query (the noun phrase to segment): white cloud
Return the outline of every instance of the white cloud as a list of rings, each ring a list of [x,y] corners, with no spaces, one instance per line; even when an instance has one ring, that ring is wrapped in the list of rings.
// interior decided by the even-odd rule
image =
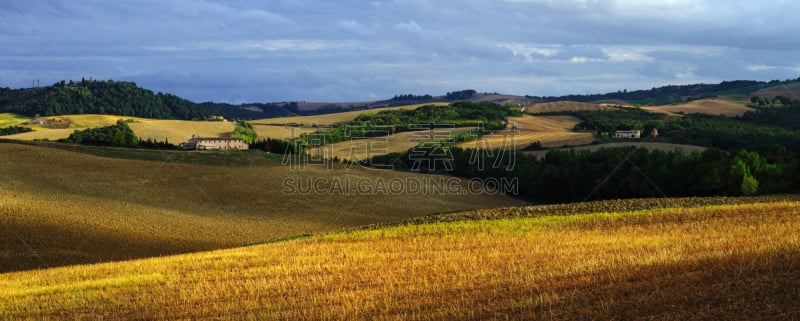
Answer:
[[[407,31],[413,33],[419,33],[423,31],[423,30],[416,21],[412,20],[411,21],[399,23],[394,25],[395,29]]]

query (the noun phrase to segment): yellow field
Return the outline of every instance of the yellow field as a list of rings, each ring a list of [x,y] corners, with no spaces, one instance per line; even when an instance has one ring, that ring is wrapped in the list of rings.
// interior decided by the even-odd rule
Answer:
[[[577,118],[570,116],[538,116],[524,115],[520,117],[508,117],[508,129],[497,132],[491,135],[486,135],[475,141],[467,142],[457,145],[462,148],[475,148],[496,149],[506,144],[516,149],[522,149],[537,141],[541,142],[544,147],[553,148],[565,146],[577,146],[591,144],[595,139],[593,133],[583,132],[574,132],[570,130],[581,121]],[[516,125],[516,130],[512,129]]]
[[[129,125],[136,135],[144,140],[149,139],[160,141],[167,139],[170,143],[177,144],[187,141],[192,135],[203,136],[223,136],[231,133],[237,125],[232,122],[216,122],[151,119],[125,116],[85,114],[87,115],[69,115],[46,117],[48,119],[59,119],[71,122],[69,129],[51,129],[33,125],[25,125],[35,131],[3,137],[10,139],[26,140],[43,139],[55,140],[67,137],[76,130],[114,125],[118,120],[134,120]],[[271,129],[263,132],[275,132]]]
[[[54,141],[60,139],[69,137],[76,129],[72,128],[65,129],[37,129],[33,131],[29,132],[11,135],[4,136],[0,137],[4,139],[25,140],[36,140],[45,139]]]
[[[5,274],[0,275],[0,318],[10,320],[115,319],[184,320],[316,319],[321,320],[518,320],[545,319],[800,319],[800,201],[769,203],[651,210],[632,212],[585,214],[414,225],[337,234],[252,247],[134,261]]]
[[[134,123],[128,124],[135,134],[144,140],[150,139],[163,142],[166,138],[171,143],[176,145],[182,142],[188,141],[193,135],[207,137],[217,137],[227,135],[233,132],[236,126],[235,122],[218,122],[196,121],[170,120],[151,120],[146,122]]]
[[[253,124],[253,127],[257,134],[259,139],[271,138],[273,139],[288,140],[297,138],[302,134],[314,132],[321,129],[312,127],[299,127],[279,125],[273,125]]]
[[[449,104],[445,103],[428,103],[426,104],[421,104],[395,107],[377,108],[366,110],[354,111],[331,114],[308,116],[286,117],[270,118],[252,121],[253,124],[272,125],[280,125],[295,124],[307,126],[317,125],[320,126],[328,126],[343,122],[349,121],[354,119],[358,116],[365,113],[376,113],[387,110],[406,110],[415,109],[427,105],[445,106]]]
[[[657,112],[664,112],[674,114],[680,113],[681,112],[686,114],[695,113],[700,113],[714,115],[739,116],[748,111],[754,111],[754,109],[732,102],[720,99],[700,99],[680,104],[672,105],[654,106],[642,107],[642,109]]]
[[[0,128],[18,125],[26,122],[30,120],[30,117],[22,116],[10,113],[0,113]]]
[[[427,130],[410,132],[403,132],[388,136],[374,138],[350,140],[327,145],[319,149],[311,149],[306,152],[315,157],[322,155],[326,158],[330,158],[337,157],[343,160],[368,160],[369,158],[395,152],[400,153],[404,152],[421,143],[444,139],[448,136],[473,131],[477,128],[454,128],[450,129],[438,129],[433,132]]]
[[[361,225],[386,222],[433,213],[464,209],[504,206],[523,203],[505,196],[447,194],[433,195],[380,192],[377,187],[393,180],[418,182],[426,188],[444,178],[440,176],[370,170],[355,167],[348,171],[339,167],[330,170],[319,166],[309,166],[299,171],[279,164],[244,167],[224,167],[106,158],[42,147],[0,143],[0,271],[4,271],[135,258],[231,247],[302,233],[328,232]],[[320,180],[351,182],[353,188],[364,182],[373,194],[348,195],[322,184],[321,189],[306,190]],[[467,184],[462,180],[455,180],[457,184]]]
[[[582,111],[589,110],[606,110],[614,108],[606,104],[598,104],[569,101],[556,101],[558,102],[537,103],[526,107],[525,113],[534,114],[539,113],[562,112]]]
[[[577,151],[596,151],[602,148],[607,148],[628,147],[632,146],[644,148],[649,150],[672,151],[677,150],[684,154],[690,154],[695,151],[700,152],[705,151],[707,148],[699,146],[664,143],[640,142],[617,142],[613,143],[608,143],[568,148]],[[544,150],[540,151],[529,151],[524,153],[530,155],[535,155],[538,157],[542,157],[547,154],[548,150]]]
[[[69,115],[46,117],[48,119],[62,119],[71,123],[71,128],[94,128],[114,125],[119,120],[132,120],[136,122],[149,122],[157,120],[128,116],[106,115],[88,114],[84,114],[80,115]]]

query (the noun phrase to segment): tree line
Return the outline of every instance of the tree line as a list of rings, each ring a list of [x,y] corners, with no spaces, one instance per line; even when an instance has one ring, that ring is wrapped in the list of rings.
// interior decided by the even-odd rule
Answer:
[[[730,196],[798,192],[800,188],[800,154],[791,154],[783,158],[771,160],[756,152],[743,150],[733,155],[714,148],[701,152],[695,152],[687,155],[677,151],[663,151],[632,147],[616,148],[603,148],[597,151],[551,150],[542,159],[519,152],[491,152],[453,147],[447,151],[447,157],[429,157],[428,161],[438,164],[433,167],[440,169],[448,168],[443,162],[449,162],[451,170],[444,173],[465,178],[506,178],[517,182],[518,192],[516,196],[542,203],[560,203],[610,199],[660,197],[713,196]],[[393,165],[396,170],[411,170],[420,155],[412,150],[402,153],[395,153],[372,158],[371,165]]]
[[[17,126],[8,126],[10,127],[0,128],[0,136],[11,135],[28,132],[32,131],[33,130],[27,127]]]
[[[50,116],[70,114],[107,114],[162,119],[180,119],[187,120],[208,118],[210,114],[207,108],[171,94],[157,93],[139,87],[132,82],[82,80],[78,82],[71,82],[61,81],[48,87],[19,89],[0,88],[0,112],[7,112],[34,117],[39,116]]]

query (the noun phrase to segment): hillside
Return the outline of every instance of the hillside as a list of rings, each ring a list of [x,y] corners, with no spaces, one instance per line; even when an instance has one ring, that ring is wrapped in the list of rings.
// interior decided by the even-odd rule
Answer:
[[[57,149],[0,142],[0,247],[0,271],[7,271],[145,257],[240,246],[303,233],[321,233],[367,224],[391,221],[438,212],[513,205],[521,202],[504,196],[448,194],[392,193],[382,192],[378,187],[393,180],[417,182],[423,189],[439,183],[439,176],[422,176],[414,174],[353,168],[347,171],[338,166],[330,170],[322,166],[308,166],[300,170],[281,165],[279,161],[258,161],[249,166],[215,166],[108,158]],[[347,180],[355,188],[360,182],[374,188],[360,194],[334,189],[334,181],[342,184]],[[459,179],[450,179],[458,185],[467,183]],[[215,158],[225,155],[210,153],[206,157]],[[238,154],[260,156],[262,152]],[[162,152],[183,156],[181,152]]]
[[[750,204],[686,207],[674,202],[672,207],[640,211],[572,212],[565,216],[549,214],[546,207],[535,217],[517,217],[527,208],[509,208],[490,211],[507,218],[411,225],[335,234],[243,248],[115,263],[69,267],[0,275],[0,318],[19,320],[86,319],[191,319],[195,320],[286,319],[463,320],[600,319],[794,319],[800,317],[800,268],[795,264],[800,258],[800,204],[796,198],[781,200],[750,199]]]
[[[560,115],[552,116],[540,116],[524,115],[520,117],[508,117],[509,126],[507,128],[482,137],[474,141],[462,143],[456,146],[463,148],[473,148],[496,149],[513,143],[513,149],[518,150],[524,149],[535,142],[540,142],[543,147],[554,148],[565,146],[577,146],[591,144],[595,139],[594,134],[587,132],[573,132],[572,130],[580,121],[577,117]]]
[[[133,116],[162,119],[204,119],[210,116],[209,111],[199,105],[173,95],[160,93],[156,94],[149,90],[141,88],[132,82],[126,82],[83,80],[79,82],[72,81],[68,82],[62,81],[51,86],[43,87],[19,89],[0,88],[0,112],[8,112],[28,116],[50,116],[70,114],[104,114]]]
[[[620,90],[616,92],[601,94],[553,96],[546,97],[526,96],[537,101],[547,102],[568,100],[582,102],[615,101],[623,101],[635,105],[661,105],[685,102],[689,100],[721,96],[738,95],[748,95],[761,89],[799,82],[800,78],[795,80],[780,81],[776,80],[768,82],[743,80],[724,81],[718,84],[701,84],[671,85],[642,90]]]
[[[779,96],[790,97],[795,98],[800,97],[800,82],[791,82],[789,83],[784,83],[766,88],[757,91],[751,94],[753,96],[761,96],[772,97]]]
[[[431,103],[429,104],[418,104],[403,106],[377,108],[366,110],[349,111],[330,114],[305,116],[284,117],[260,119],[252,121],[253,125],[283,125],[322,126],[329,126],[353,120],[360,115],[367,113],[373,114],[389,110],[409,110],[416,109],[423,106],[429,105],[444,106],[449,105],[446,103]]]
[[[641,109],[656,112],[667,113],[672,115],[680,113],[684,114],[697,113],[713,115],[736,116],[740,116],[747,112],[755,111],[755,109],[733,102],[723,99],[701,99],[699,100],[695,100],[684,103],[658,106],[653,106],[641,107]]]
[[[577,112],[589,110],[610,110],[615,108],[606,105],[572,101],[554,101],[556,102],[537,103],[526,107],[524,112],[530,114],[552,113],[571,112]]]

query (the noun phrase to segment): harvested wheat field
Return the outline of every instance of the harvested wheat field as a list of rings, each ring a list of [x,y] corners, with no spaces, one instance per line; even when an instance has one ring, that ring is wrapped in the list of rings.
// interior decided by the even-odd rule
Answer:
[[[127,125],[143,140],[151,139],[157,141],[163,141],[168,140],[168,142],[176,145],[182,142],[188,141],[193,135],[203,137],[215,137],[226,136],[233,132],[237,124],[233,122],[199,121],[169,120],[149,120],[151,121],[131,123]]]
[[[466,221],[402,226],[334,234],[251,247],[115,263],[69,267],[0,275],[0,318],[18,320],[96,319],[199,320],[297,319],[336,320],[454,320],[611,319],[800,319],[800,203],[794,200],[765,203],[598,213]]]
[[[572,116],[540,116],[524,115],[520,117],[508,117],[508,129],[499,131],[482,137],[474,141],[459,144],[458,147],[467,148],[497,149],[503,146],[511,147],[516,150],[525,148],[535,142],[541,142],[544,147],[553,148],[565,146],[577,146],[590,144],[596,139],[592,133],[584,132],[574,132],[570,130],[581,121],[577,118]]]
[[[80,115],[68,115],[45,117],[48,119],[60,119],[69,122],[71,128],[94,128],[114,125],[119,120],[129,120],[135,122],[145,122],[156,121],[158,120],[129,116],[105,115],[93,114],[84,114]]]
[[[320,148],[306,150],[309,154],[315,157],[320,157],[320,154],[327,158],[331,158],[336,157],[342,160],[367,160],[373,157],[384,155],[391,153],[402,153],[412,148],[418,144],[439,140],[444,140],[449,136],[474,131],[478,128],[467,127],[463,128],[437,129],[433,131],[425,130],[421,131],[403,132],[391,135],[379,137],[362,139],[357,139],[325,145]]]
[[[616,109],[608,105],[569,101],[557,101],[555,102],[538,103],[525,107],[525,113],[532,114],[546,113],[565,112],[605,110]]]
[[[1,138],[5,139],[22,140],[30,141],[33,140],[56,140],[64,138],[68,138],[70,134],[79,129],[69,128],[65,129],[39,129],[29,132],[3,136]]]
[[[282,165],[278,162],[249,166],[229,167],[106,158],[57,149],[0,142],[0,271],[8,271],[154,256],[240,246],[298,234],[336,231],[344,228],[396,220],[439,212],[513,205],[524,203],[506,196],[482,194],[471,195],[433,190],[432,186],[444,183],[466,186],[466,181],[441,176],[371,170],[354,167],[349,170],[310,165],[300,169]],[[395,182],[406,184],[417,183],[431,194],[387,190],[385,185]],[[334,188],[346,184],[364,193]]]
[[[322,129],[321,128],[309,127],[301,127],[278,125],[273,125],[253,124],[253,127],[257,134],[259,139],[272,138],[272,139],[289,140],[298,138],[301,134],[311,133]]]
[[[429,105],[444,106],[449,105],[446,103],[427,103],[425,104],[420,104],[404,106],[379,108],[365,110],[353,111],[329,114],[308,116],[284,117],[262,119],[251,121],[255,125],[259,124],[264,125],[296,125],[311,126],[315,125],[320,126],[329,126],[344,122],[350,121],[354,119],[358,116],[365,113],[376,113],[387,110],[407,110],[416,109],[423,106]]]
[[[641,109],[656,112],[663,112],[676,114],[681,113],[689,114],[694,113],[698,113],[714,115],[735,116],[740,116],[746,112],[750,111],[754,111],[754,109],[732,102],[720,99],[701,99],[680,104],[672,105],[655,106],[641,107]]]

